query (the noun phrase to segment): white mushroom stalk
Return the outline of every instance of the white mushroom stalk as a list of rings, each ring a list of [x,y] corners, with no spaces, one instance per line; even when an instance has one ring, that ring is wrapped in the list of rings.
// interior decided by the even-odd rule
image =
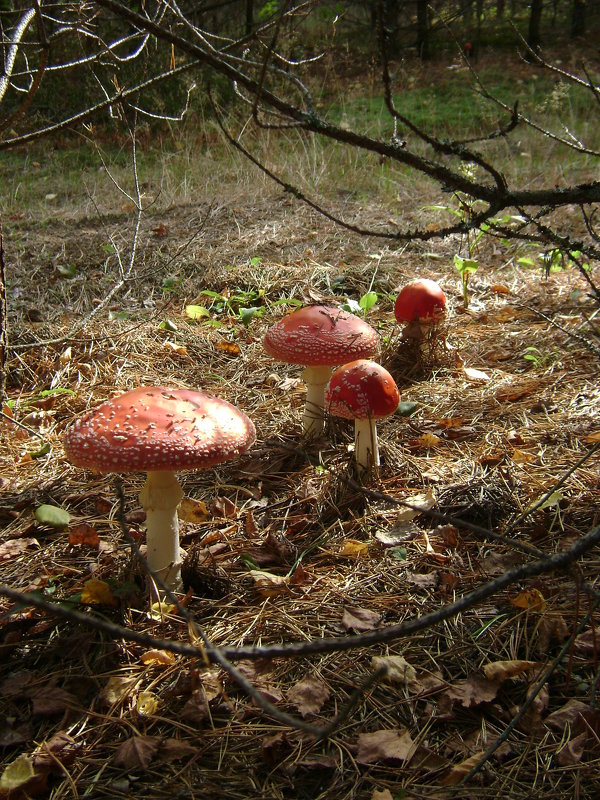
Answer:
[[[181,589],[181,553],[179,541],[179,524],[177,510],[184,494],[174,473],[167,471],[149,471],[139,496],[139,500],[146,514],[146,559],[150,570],[167,586],[173,589]]]
[[[355,459],[360,471],[368,471],[371,467],[380,467],[380,458],[376,425],[376,421],[372,418],[354,419],[355,435]]]
[[[307,389],[303,419],[303,429],[306,436],[318,436],[323,430],[325,411],[325,392],[331,376],[332,368],[328,366],[311,366],[305,368],[302,373],[302,377]]]

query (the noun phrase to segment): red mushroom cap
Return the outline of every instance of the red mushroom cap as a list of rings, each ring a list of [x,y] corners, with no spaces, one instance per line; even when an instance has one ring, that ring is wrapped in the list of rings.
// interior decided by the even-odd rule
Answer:
[[[251,420],[241,411],[226,401],[197,391],[159,387],[141,387],[106,401],[76,421],[67,431],[64,438],[65,453],[70,462],[78,466],[104,472],[169,471],[207,467],[230,459],[246,450],[255,441],[255,429]]]
[[[368,323],[356,316],[338,308],[321,305],[310,305],[297,310],[280,320],[268,330],[264,338],[264,348],[268,354],[284,362],[308,366],[334,366],[354,359],[367,357],[375,353],[379,345],[379,335]]]
[[[360,359],[341,366],[333,372],[326,395],[326,404],[330,413],[336,416],[352,419],[377,419],[391,415],[397,410],[400,400],[400,393],[393,378],[385,368],[373,361]]]
[[[399,323],[412,322],[418,320],[432,320],[444,314],[446,307],[446,297],[439,285],[435,281],[428,279],[419,279],[404,286],[396,299],[394,310],[395,318]]]

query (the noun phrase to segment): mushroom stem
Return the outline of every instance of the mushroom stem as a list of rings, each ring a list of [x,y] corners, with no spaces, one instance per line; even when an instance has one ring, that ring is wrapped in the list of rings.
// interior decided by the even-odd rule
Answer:
[[[146,522],[147,562],[151,570],[158,575],[169,589],[176,590],[182,587],[180,575],[181,562],[177,508],[183,497],[183,491],[174,473],[170,471],[148,471],[145,483],[139,496],[140,502],[146,513]]]
[[[368,471],[370,467],[378,467],[380,463],[377,433],[375,419],[369,418],[363,419],[355,419],[355,459],[360,471]]]
[[[332,369],[328,366],[307,366],[302,373],[302,378],[306,385],[307,391],[305,409],[303,417],[303,425],[305,436],[319,436],[323,431],[324,423],[325,391],[331,376]]]

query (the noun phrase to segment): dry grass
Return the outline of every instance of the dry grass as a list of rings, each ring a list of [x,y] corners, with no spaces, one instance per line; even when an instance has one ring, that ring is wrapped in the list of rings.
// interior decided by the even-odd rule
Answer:
[[[114,393],[143,383],[198,387],[219,395],[242,407],[257,424],[258,442],[246,456],[228,466],[182,476],[186,495],[207,503],[207,517],[181,526],[184,546],[196,554],[188,610],[215,644],[230,646],[299,641],[344,634],[343,611],[350,606],[376,613],[382,626],[432,611],[526,557],[518,545],[533,545],[548,554],[559,551],[599,522],[600,458],[594,454],[562,482],[555,503],[510,526],[590,449],[590,434],[600,431],[598,361],[577,334],[599,347],[595,308],[577,274],[566,270],[543,281],[538,272],[518,269],[510,255],[484,246],[468,312],[450,261],[457,242],[432,244],[433,260],[419,244],[400,252],[340,231],[270,188],[258,199],[248,172],[233,174],[195,203],[174,204],[173,197],[144,217],[133,279],[72,339],[72,330],[118,280],[114,256],[102,249],[110,238],[127,254],[131,238],[131,210],[102,219],[52,211],[11,220],[4,229],[13,347],[8,380],[15,422],[1,420],[2,546],[36,540],[0,563],[1,582],[58,601],[77,595],[92,576],[122,589],[119,609],[97,609],[116,622],[166,638],[189,640],[188,624],[176,614],[160,621],[148,619],[148,599],[118,522],[118,505],[111,477],[85,474],[64,462],[60,436],[77,415]],[[365,695],[326,744],[272,722],[223,673],[183,656],[169,664],[141,663],[145,648],[3,601],[0,702],[9,733],[0,734],[4,764],[66,731],[74,742],[59,749],[39,796],[58,798],[292,798],[453,797],[451,767],[483,750],[506,729],[537,677],[534,670],[502,682],[494,699],[460,703],[448,693],[491,662],[524,659],[549,664],[588,609],[572,575],[552,575],[526,583],[444,624],[392,645],[347,653],[242,664],[250,680],[283,710],[298,713],[286,695],[299,680],[313,675],[330,693],[312,720],[317,724],[332,718],[371,670],[372,656],[401,654],[417,671],[421,686],[380,683]],[[379,303],[368,317],[384,337],[382,358],[417,411],[409,418],[394,417],[381,423],[382,467],[371,483],[381,499],[370,499],[352,486],[351,430],[344,422],[329,420],[324,439],[307,444],[299,434],[303,392],[297,369],[272,362],[261,349],[263,331],[284,312],[278,298],[337,303],[369,289],[375,268]],[[571,646],[526,717],[471,783],[458,789],[463,798],[595,798],[599,794],[596,696],[597,664],[591,626]],[[402,349],[392,313],[393,292],[415,274],[439,278],[449,298],[448,349],[437,347],[435,363],[416,364]],[[515,546],[442,527],[421,514],[401,544],[406,557],[381,543],[378,534],[400,533],[397,500],[431,491],[438,511],[509,535]],[[260,289],[263,312],[245,328],[237,315],[211,313],[221,327],[192,323],[183,315],[186,304],[208,302],[204,289],[231,295]],[[360,763],[359,737],[365,733],[406,728],[419,747],[413,758]],[[100,547],[69,544],[69,531],[55,532],[37,525],[32,513],[41,502],[59,505],[100,533]],[[282,577],[302,554],[303,579],[278,591],[259,588],[242,556],[248,554]],[[134,735],[155,737],[156,753],[145,769],[119,759],[118,748]],[[549,714],[574,699],[588,707],[587,728],[545,725]],[[136,513],[140,476],[125,477],[129,532],[143,542],[143,523]],[[345,197],[337,199],[339,212],[374,220],[382,209]],[[509,601],[523,589],[537,589],[546,607],[522,609]],[[578,568],[590,583],[597,579],[598,556],[592,552]],[[141,691],[152,692],[160,705],[148,716],[137,710]],[[187,751],[169,752],[165,739],[188,743]],[[488,378],[474,381],[460,364],[486,372]],[[58,264],[75,265],[75,278],[60,277]],[[530,345],[540,351],[539,364],[522,358]],[[116,678],[126,682],[122,695],[109,695]],[[96,205],[117,202],[95,188]],[[161,288],[170,276],[177,279],[167,293]],[[42,398],[51,387],[70,390]],[[159,328],[168,317],[178,330]],[[35,457],[43,442],[51,452]]]

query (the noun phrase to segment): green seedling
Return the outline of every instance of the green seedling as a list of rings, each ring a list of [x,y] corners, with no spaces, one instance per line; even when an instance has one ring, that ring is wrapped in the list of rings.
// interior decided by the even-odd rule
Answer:
[[[468,288],[470,275],[475,273],[478,269],[479,263],[477,259],[469,258],[464,258],[457,254],[454,254],[454,265],[459,273],[461,279],[463,300],[465,308],[467,308],[469,303],[469,297]]]
[[[544,353],[538,348],[534,346],[529,346],[523,351],[522,355],[525,360],[530,362],[540,369],[553,363],[555,359],[555,353]]]

